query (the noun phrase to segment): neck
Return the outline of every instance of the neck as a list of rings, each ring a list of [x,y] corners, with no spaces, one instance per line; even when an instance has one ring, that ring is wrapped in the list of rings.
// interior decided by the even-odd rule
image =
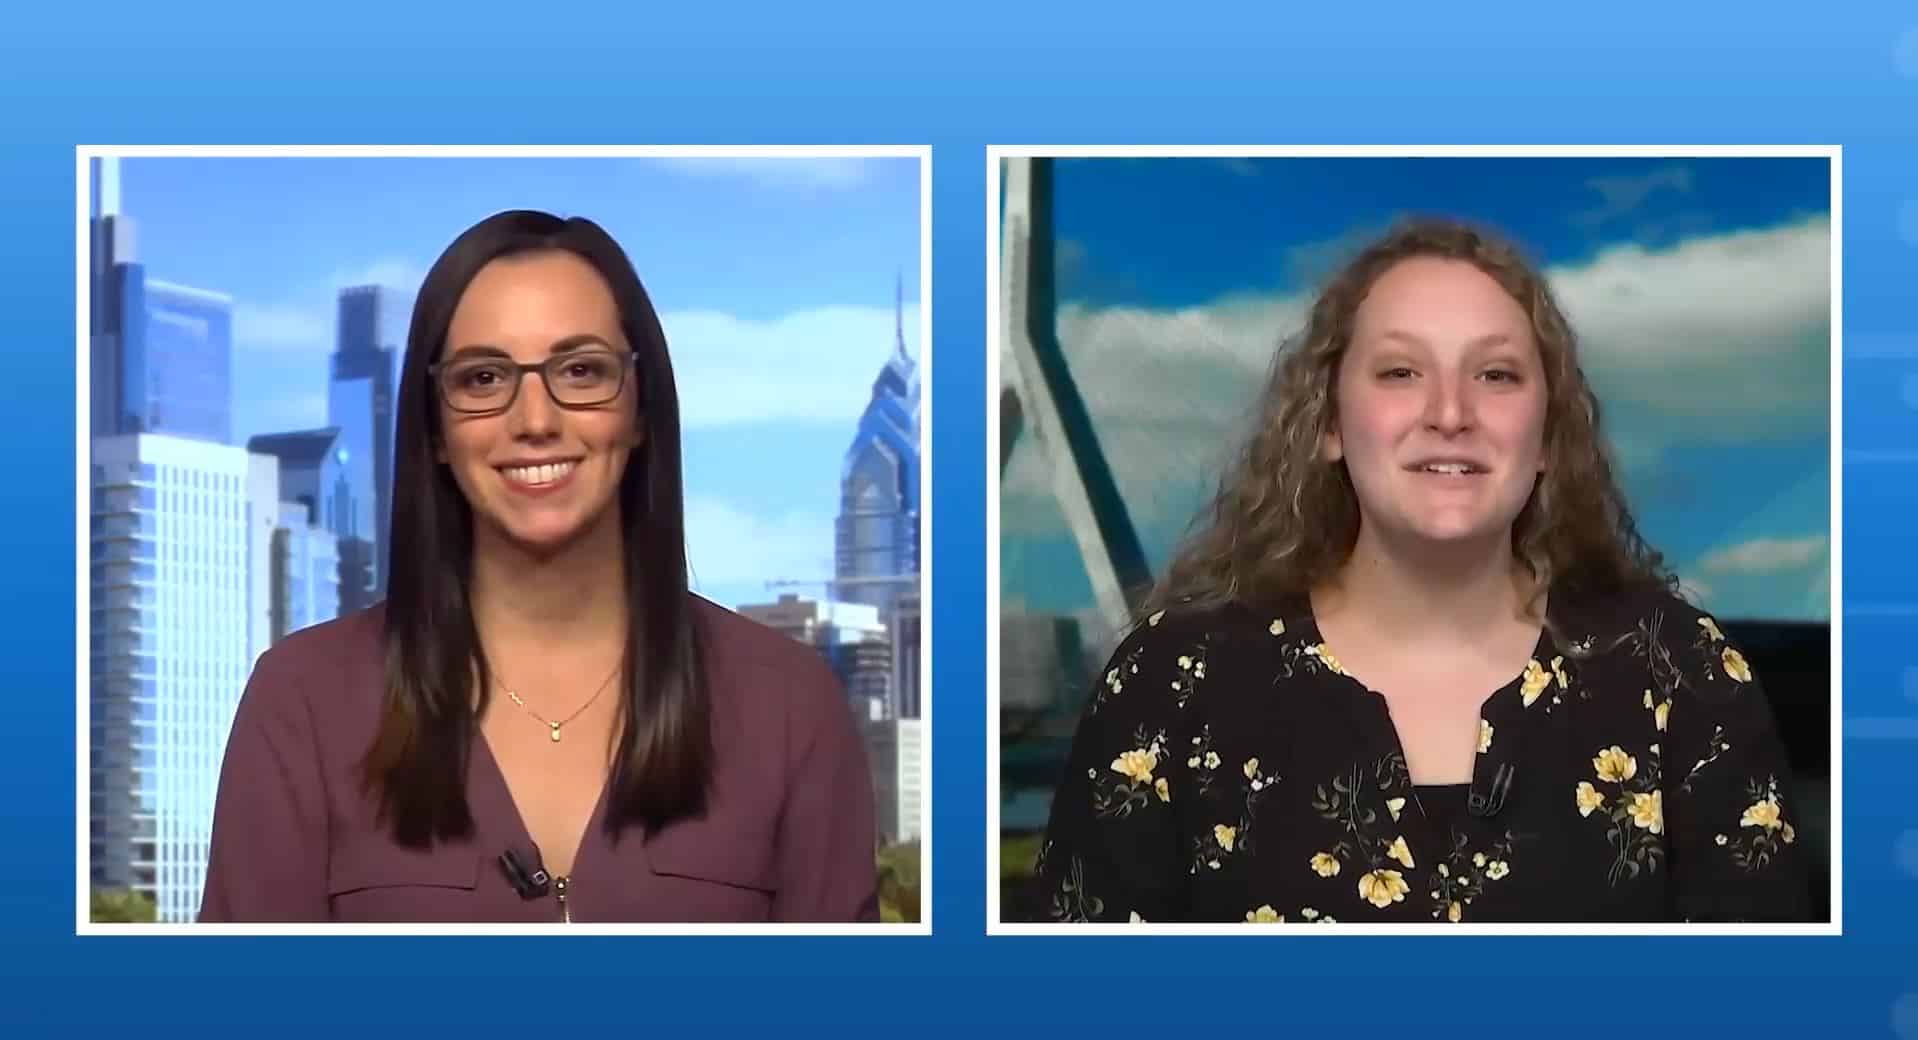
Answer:
[[[1375,537],[1363,526],[1352,553],[1329,586],[1314,598],[1324,598],[1333,612],[1356,609],[1364,615],[1368,627],[1396,641],[1416,642],[1476,640],[1525,616],[1531,590],[1529,575],[1511,553],[1508,537],[1477,545],[1459,545],[1437,550],[1428,544],[1410,546]]]
[[[471,579],[471,600],[475,626],[490,659],[502,666],[559,653],[603,657],[624,646],[627,620],[626,576],[618,515],[610,512],[589,531],[556,552],[533,552],[488,528],[475,527]]]

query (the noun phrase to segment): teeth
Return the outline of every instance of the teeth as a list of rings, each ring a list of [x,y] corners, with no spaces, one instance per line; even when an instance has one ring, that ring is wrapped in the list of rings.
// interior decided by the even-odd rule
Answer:
[[[1429,464],[1423,467],[1424,471],[1445,474],[1461,475],[1476,471],[1475,468],[1467,464],[1459,463],[1445,463],[1441,464]]]
[[[506,467],[502,471],[509,479],[515,482],[534,486],[552,483],[568,475],[576,464],[570,462],[566,463],[519,467]]]

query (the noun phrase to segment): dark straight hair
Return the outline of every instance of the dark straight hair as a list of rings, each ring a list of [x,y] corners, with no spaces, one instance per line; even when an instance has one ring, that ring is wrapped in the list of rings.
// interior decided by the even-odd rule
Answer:
[[[365,789],[377,799],[381,819],[402,846],[418,847],[471,835],[474,825],[464,790],[479,714],[488,703],[492,674],[473,619],[470,587],[473,543],[473,510],[435,450],[441,436],[440,403],[429,369],[441,352],[456,306],[475,275],[496,259],[555,251],[576,255],[594,268],[611,289],[625,337],[636,355],[631,389],[645,437],[630,456],[619,486],[628,628],[624,657],[624,702],[605,823],[612,835],[635,823],[650,831],[704,811],[712,758],[708,695],[687,579],[677,392],[665,338],[648,294],[622,248],[594,222],[533,211],[507,211],[491,216],[461,234],[433,264],[416,298],[398,390],[389,576],[384,619],[386,692],[379,730],[361,765]]]

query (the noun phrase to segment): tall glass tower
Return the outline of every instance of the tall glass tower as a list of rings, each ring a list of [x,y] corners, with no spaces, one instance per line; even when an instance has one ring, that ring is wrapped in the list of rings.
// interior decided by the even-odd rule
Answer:
[[[220,764],[234,712],[254,662],[270,643],[272,620],[270,553],[280,514],[277,463],[236,447],[165,435],[138,434],[93,439],[91,456],[90,677],[90,869],[93,886],[145,892],[155,900],[159,921],[190,922],[198,913]]]
[[[353,492],[354,512],[344,529],[336,529],[341,566],[340,605],[343,612],[363,608],[383,597],[386,581],[391,501],[392,457],[399,372],[413,300],[409,295],[384,286],[359,286],[341,290],[338,301],[336,352],[332,355],[328,402],[328,424],[338,430],[342,464]]]
[[[911,579],[918,573],[919,515],[920,511],[918,430],[919,388],[916,367],[904,348],[902,288],[896,297],[894,349],[873,383],[872,395],[858,423],[857,432],[844,457],[840,482],[841,505],[836,524],[835,601],[875,605],[884,619],[893,616],[895,602],[914,586]]]

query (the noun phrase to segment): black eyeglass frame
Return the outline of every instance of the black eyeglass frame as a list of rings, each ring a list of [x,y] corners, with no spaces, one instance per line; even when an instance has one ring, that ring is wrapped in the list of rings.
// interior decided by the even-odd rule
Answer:
[[[442,402],[450,409],[462,415],[495,415],[509,410],[517,400],[527,374],[538,373],[548,397],[556,406],[570,410],[584,410],[600,407],[618,398],[624,390],[628,370],[634,367],[638,357],[638,351],[618,351],[603,348],[554,354],[541,362],[528,364],[515,362],[505,357],[462,358],[428,365],[427,372]],[[490,364],[513,372],[514,382],[505,402],[497,406],[480,409],[461,408],[453,403],[444,382],[443,373],[455,367],[473,364]],[[611,355],[617,359],[619,378],[611,392],[603,398],[590,402],[563,402],[554,390],[552,376],[559,365],[597,354]]]

